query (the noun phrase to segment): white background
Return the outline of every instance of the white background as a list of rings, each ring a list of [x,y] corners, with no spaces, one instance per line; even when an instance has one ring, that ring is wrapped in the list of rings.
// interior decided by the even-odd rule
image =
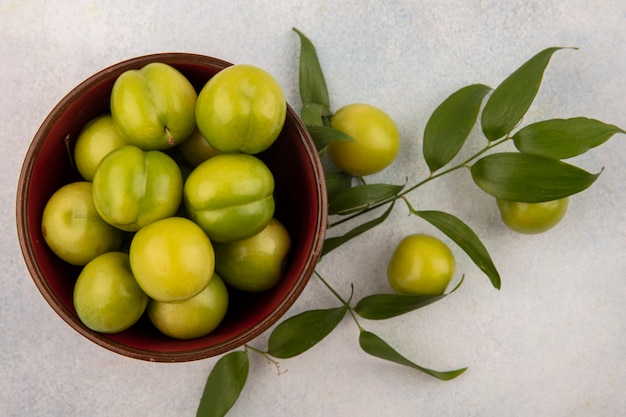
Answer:
[[[298,74],[299,40],[291,28],[298,27],[315,43],[326,76],[334,110],[353,101],[379,105],[396,120],[402,135],[402,150],[394,165],[369,181],[414,182],[428,174],[421,153],[422,132],[429,115],[444,98],[464,85],[480,82],[494,87],[533,54],[549,46],[574,46],[580,49],[557,51],[548,67],[540,92],[523,123],[555,117],[588,116],[626,128],[626,7],[622,0],[595,1],[397,0],[384,1],[263,0],[193,1],[87,1],[1,0],[0,5],[0,159],[0,416],[194,416],[204,384],[216,358],[181,364],[148,363],[116,355],[84,339],[59,319],[39,294],[23,263],[15,229],[15,191],[21,164],[32,137],[49,111],[70,89],[100,69],[125,59],[153,52],[182,51],[211,55],[231,62],[257,64],[272,73],[283,86],[290,104],[299,111]],[[502,275],[502,289],[498,292],[465,255],[454,246],[458,265],[457,281],[465,273],[465,282],[457,293],[422,310],[385,322],[360,321],[407,357],[424,366],[442,370],[470,367],[460,378],[445,383],[413,370],[372,358],[359,351],[357,327],[348,317],[326,340],[301,356],[280,362],[281,375],[259,355],[251,355],[250,378],[231,416],[619,416],[626,410],[626,333],[624,324],[626,291],[625,136],[617,135],[605,145],[573,161],[591,172],[605,171],[591,188],[571,199],[569,212],[558,228],[536,237],[510,233],[500,222],[494,200],[474,186],[466,171],[433,182],[410,197],[415,207],[449,211],[466,221],[484,241]],[[367,294],[390,291],[385,280],[386,263],[396,242],[409,232],[439,233],[423,222],[409,217],[400,205],[386,224],[331,254],[317,268],[345,298],[354,283],[355,300]],[[308,309],[334,307],[338,302],[314,277],[288,315]],[[470,139],[476,150],[482,139],[476,131]],[[265,348],[267,333],[251,344]]]

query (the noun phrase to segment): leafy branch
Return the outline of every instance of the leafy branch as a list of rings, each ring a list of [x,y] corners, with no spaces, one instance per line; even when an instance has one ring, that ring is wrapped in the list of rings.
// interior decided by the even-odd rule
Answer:
[[[429,223],[451,239],[489,279],[494,288],[500,289],[501,279],[487,249],[470,226],[452,214],[435,210],[415,210],[407,197],[429,182],[465,168],[478,188],[496,198],[531,203],[555,200],[581,192],[591,186],[602,172],[590,173],[563,160],[580,155],[604,143],[616,134],[626,132],[619,127],[584,117],[546,120],[520,127],[521,122],[535,98],[550,60],[558,50],[575,48],[550,47],[532,57],[498,85],[495,89],[480,83],[469,85],[454,92],[435,109],[425,125],[423,140],[423,157],[430,171],[428,176],[412,184],[391,184],[369,183],[341,172],[326,172],[326,181],[330,215],[334,217],[327,227],[329,231],[343,224],[357,223],[343,235],[326,237],[321,259],[338,247],[384,223],[399,201],[405,204],[410,214]],[[455,292],[464,281],[464,275],[450,293],[433,296],[389,294],[375,294],[364,297],[353,305],[353,292],[346,300],[315,270],[315,275],[338,300],[339,305],[329,308],[304,311],[281,322],[270,333],[266,351],[246,346],[244,351],[233,351],[220,358],[209,376],[198,410],[198,416],[211,417],[225,415],[235,402],[244,386],[248,372],[248,350],[254,350],[278,367],[278,362],[272,358],[287,359],[301,354],[318,344],[338,326],[349,315],[359,329],[359,345],[364,352],[375,357],[415,369],[442,380],[452,379],[462,374],[466,368],[449,371],[435,371],[416,364],[403,356],[384,340],[363,327],[358,319],[383,320],[409,313],[438,301]],[[299,70],[302,105],[301,116],[322,157],[329,144],[337,140],[354,140],[344,133],[329,127],[333,116],[326,83],[315,47],[303,33],[294,28],[301,42]],[[452,165],[478,123],[486,142],[478,151],[456,164]],[[516,151],[493,151],[505,143],[513,143]],[[359,221],[366,215],[379,210],[383,212],[365,221]]]

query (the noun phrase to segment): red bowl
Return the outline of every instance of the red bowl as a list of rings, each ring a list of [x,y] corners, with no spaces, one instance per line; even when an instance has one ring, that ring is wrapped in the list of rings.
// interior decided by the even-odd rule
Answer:
[[[86,338],[105,348],[122,355],[142,360],[164,362],[180,362],[202,359],[223,353],[241,346],[258,336],[279,320],[300,295],[312,274],[320,255],[326,229],[327,203],[322,166],[310,135],[296,113],[288,105],[285,125],[278,139],[269,149],[258,155],[268,166],[275,176],[276,217],[287,227],[292,239],[292,250],[286,273],[277,286],[263,293],[251,294],[231,291],[229,310],[224,320],[217,329],[205,337],[185,341],[167,337],[154,328],[146,316],[127,331],[109,335],[92,331],[81,323],[73,306],[72,298],[74,283],[81,269],[63,262],[48,248],[42,236],[41,223],[43,209],[49,197],[63,185],[81,179],[72,164],[70,156],[77,136],[83,126],[94,117],[109,111],[109,97],[115,79],[126,70],[140,68],[151,62],[162,62],[173,66],[183,73],[198,90],[215,74],[231,64],[218,59],[201,55],[182,53],[164,53],[138,57],[116,64],[97,73],[80,84],[59,102],[45,119],[34,137],[23,162],[17,192],[16,212],[19,241],[26,265],[38,289],[55,312],[68,324]]]

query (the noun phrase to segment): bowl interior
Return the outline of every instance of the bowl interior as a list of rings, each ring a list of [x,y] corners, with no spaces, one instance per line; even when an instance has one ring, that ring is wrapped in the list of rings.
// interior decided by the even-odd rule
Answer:
[[[269,149],[258,155],[268,166],[275,176],[276,217],[286,226],[292,239],[292,251],[286,273],[277,286],[263,293],[249,294],[230,290],[230,304],[226,318],[217,329],[205,337],[186,341],[169,338],[154,328],[145,316],[135,325],[122,333],[107,335],[92,331],[83,325],[77,317],[72,301],[73,285],[81,269],[63,262],[47,246],[41,233],[41,216],[48,198],[62,185],[81,179],[71,162],[74,143],[82,127],[95,116],[109,111],[109,97],[115,79],[125,70],[138,69],[150,62],[158,61],[172,65],[184,74],[199,91],[209,78],[231,63],[201,55],[178,53],[168,53],[143,56],[119,63],[94,75],[79,85],[60,101],[44,121],[34,138],[24,160],[17,194],[17,224],[20,243],[26,264],[37,287],[50,305],[71,327],[90,340],[112,351],[138,359],[169,362],[201,359],[219,354],[240,346],[256,337],[277,321],[293,303],[304,288],[320,256],[326,224],[326,198],[322,167],[308,132],[293,110],[288,106],[286,123],[278,139]]]

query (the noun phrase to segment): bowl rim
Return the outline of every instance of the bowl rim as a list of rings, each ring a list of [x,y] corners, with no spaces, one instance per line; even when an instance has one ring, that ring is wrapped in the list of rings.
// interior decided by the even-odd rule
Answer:
[[[316,178],[315,190],[317,194],[316,217],[311,250],[298,279],[285,296],[271,312],[247,330],[213,346],[183,351],[155,351],[129,346],[100,333],[91,330],[80,324],[74,314],[59,300],[48,283],[42,270],[37,262],[35,252],[31,245],[30,228],[28,221],[28,201],[32,175],[37,157],[46,139],[67,108],[80,98],[82,92],[95,86],[112,75],[133,66],[138,67],[159,60],[169,63],[209,65],[224,68],[234,64],[215,57],[195,53],[179,52],[165,52],[142,55],[123,60],[98,71],[75,86],[62,98],[56,104],[43,120],[30,143],[22,162],[16,191],[16,225],[19,244],[26,267],[37,289],[55,313],[81,335],[103,348],[127,357],[153,362],[182,362],[198,360],[218,355],[242,346],[262,334],[280,319],[295,302],[306,286],[321,256],[327,225],[328,214],[326,189],[323,166],[312,138],[303,122],[291,106],[287,102],[287,117],[291,118],[310,162],[314,178]]]

